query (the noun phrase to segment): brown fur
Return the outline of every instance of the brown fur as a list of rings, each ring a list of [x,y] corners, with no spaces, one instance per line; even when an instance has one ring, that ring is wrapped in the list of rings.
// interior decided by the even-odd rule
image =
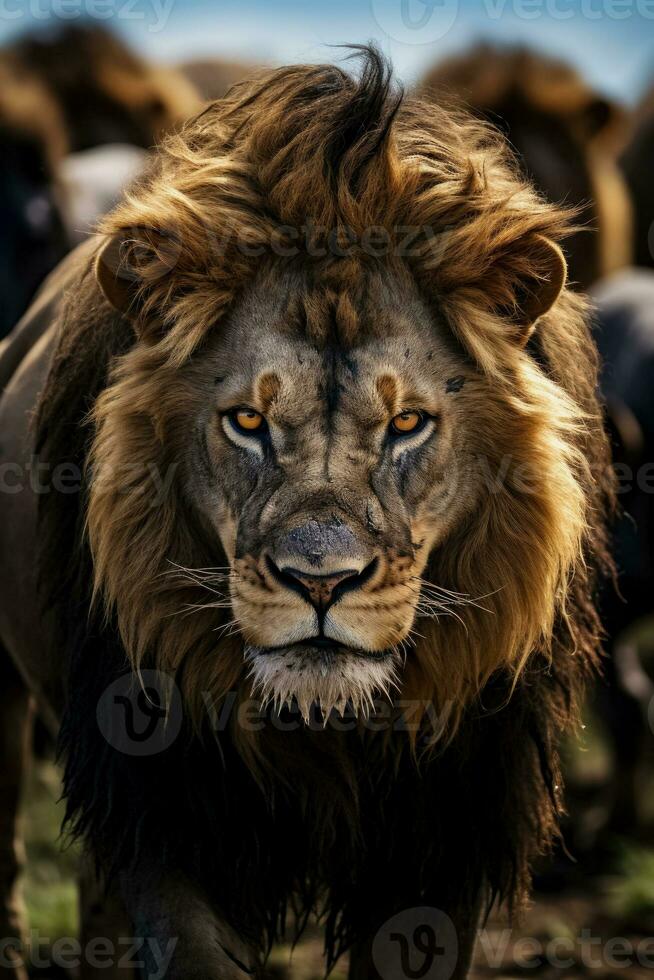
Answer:
[[[179,70],[188,79],[204,100],[211,101],[224,97],[233,84],[251,76],[255,70],[255,65],[221,59],[187,61],[179,65]]]
[[[651,89],[644,97],[634,114],[629,140],[621,157],[620,164],[628,185],[634,210],[634,264],[647,267],[654,267],[654,195],[651,178],[652,163],[654,159],[654,89]]]

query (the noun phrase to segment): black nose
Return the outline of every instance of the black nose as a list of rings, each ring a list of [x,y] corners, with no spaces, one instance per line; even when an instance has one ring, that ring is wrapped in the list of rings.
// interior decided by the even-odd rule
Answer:
[[[360,572],[355,569],[345,569],[331,572],[325,575],[309,573],[287,565],[280,568],[269,556],[267,562],[270,571],[280,583],[296,591],[320,612],[324,612],[344,593],[361,587],[374,573],[377,562],[376,557]]]

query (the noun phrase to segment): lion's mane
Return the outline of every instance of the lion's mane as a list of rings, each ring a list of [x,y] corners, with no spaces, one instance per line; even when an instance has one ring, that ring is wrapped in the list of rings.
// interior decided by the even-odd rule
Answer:
[[[299,895],[300,918],[322,900],[331,957],[397,909],[428,900],[443,907],[474,902],[477,892],[519,899],[528,881],[528,861],[551,841],[560,807],[557,741],[576,716],[582,681],[595,661],[600,631],[592,600],[596,568],[606,565],[604,469],[606,448],[596,398],[596,366],[582,299],[564,291],[525,347],[518,342],[527,299],[544,273],[540,241],[565,237],[567,215],[539,199],[515,173],[500,136],[465,115],[399,97],[379,54],[367,50],[357,78],[332,65],[284,68],[233,89],[165,143],[152,171],[105,223],[105,232],[124,238],[123,259],[138,274],[133,325],[109,308],[89,274],[63,313],[58,347],[37,419],[39,451],[51,461],[72,460],[90,468],[93,477],[82,501],[50,495],[41,501],[41,578],[59,613],[61,640],[71,657],[70,703],[63,730],[69,818],[105,862],[119,866],[164,853],[201,881],[235,923],[253,925],[256,941],[280,934],[290,894]],[[444,312],[456,339],[492,384],[493,397],[476,407],[487,447],[489,472],[505,474],[468,524],[458,529],[432,557],[427,574],[440,585],[484,599],[488,612],[469,604],[457,619],[428,628],[407,661],[401,697],[449,710],[446,733],[420,764],[421,735],[296,731],[292,737],[267,728],[253,749],[232,726],[214,740],[200,737],[202,692],[217,706],[230,690],[244,690],[242,653],[236,639],[217,643],[214,618],[173,616],[194,594],[167,573],[171,561],[192,568],[216,564],[175,480],[161,507],[151,508],[151,466],[164,472],[178,461],[169,425],[176,399],[176,371],[197,353],[276,240],[298,244],[292,230],[309,228],[314,248],[330,235],[361,237],[371,225],[385,228],[392,241],[408,227],[428,230],[406,261],[425,295]],[[185,739],[146,764],[111,751],[97,731],[94,705],[107,684],[129,663],[175,673],[192,717]],[[356,253],[322,261],[323,273],[347,303],[353,265],[368,259]],[[393,879],[392,898],[381,885],[388,874]],[[528,468],[530,492],[520,486]],[[62,578],[62,553],[71,556]]]

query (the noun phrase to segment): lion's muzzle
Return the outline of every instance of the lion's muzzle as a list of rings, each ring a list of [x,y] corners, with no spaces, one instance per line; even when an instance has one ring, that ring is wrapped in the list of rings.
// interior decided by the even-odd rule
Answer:
[[[375,607],[388,564],[382,550],[358,527],[332,513],[322,519],[314,517],[272,534],[260,556],[238,561],[233,601],[236,613],[252,638],[244,649],[255,691],[265,699],[270,698],[281,704],[295,698],[305,718],[312,703],[319,703],[325,715],[349,702],[357,712],[370,703],[375,692],[386,692],[394,681],[398,656],[394,646],[393,626],[380,629]],[[257,580],[260,586],[259,594],[254,591]]]
[[[245,639],[245,653],[255,692],[283,703],[294,697],[304,713],[314,701],[328,714],[332,707],[350,702],[357,710],[369,703],[375,692],[386,692],[394,681],[401,658],[400,646],[412,628],[419,591],[414,575],[412,553],[397,546],[390,535],[366,524],[366,496],[361,494],[358,507],[341,508],[335,499],[302,499],[302,508],[279,509],[257,538],[241,538],[232,567],[231,597],[234,614]]]

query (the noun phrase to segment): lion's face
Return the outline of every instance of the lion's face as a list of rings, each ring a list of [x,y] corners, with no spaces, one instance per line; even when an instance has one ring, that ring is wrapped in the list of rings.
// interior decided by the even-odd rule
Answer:
[[[93,406],[89,472],[94,473],[85,519],[93,568],[93,585],[134,667],[149,663],[176,676],[195,724],[201,727],[207,702],[252,692],[282,701],[295,696],[303,709],[318,700],[324,710],[350,700],[357,709],[397,680],[402,699],[443,708],[451,733],[494,672],[517,677],[534,654],[548,659],[561,629],[568,630],[565,649],[579,648],[573,605],[588,581],[585,548],[603,505],[588,459],[602,456],[603,439],[595,423],[594,371],[582,304],[564,289],[566,263],[555,242],[564,232],[564,217],[516,180],[503,148],[482,126],[461,116],[417,103],[400,106],[375,58],[358,81],[331,66],[282,69],[205,111],[160,149],[157,165],[107,222],[94,267],[104,297],[135,328],[132,345],[118,329],[108,382]],[[388,248],[369,248],[369,230],[384,230]],[[174,471],[167,495],[151,482]],[[425,232],[407,248],[406,229]],[[96,334],[96,297],[88,318]]]
[[[473,505],[477,493],[464,464],[472,444],[469,419],[464,409],[466,383],[474,388],[474,373],[409,282],[373,274],[359,284],[357,306],[323,289],[309,287],[300,274],[278,272],[261,279],[239,303],[216,337],[185,373],[185,397],[179,400],[194,414],[186,425],[194,437],[186,455],[185,476],[189,496],[227,555],[230,570],[229,595],[238,630],[242,632],[255,682],[273,696],[331,705],[349,698],[357,703],[389,684],[404,640],[410,638],[421,594],[421,575],[431,551]],[[357,322],[356,341],[345,343],[348,318]]]

